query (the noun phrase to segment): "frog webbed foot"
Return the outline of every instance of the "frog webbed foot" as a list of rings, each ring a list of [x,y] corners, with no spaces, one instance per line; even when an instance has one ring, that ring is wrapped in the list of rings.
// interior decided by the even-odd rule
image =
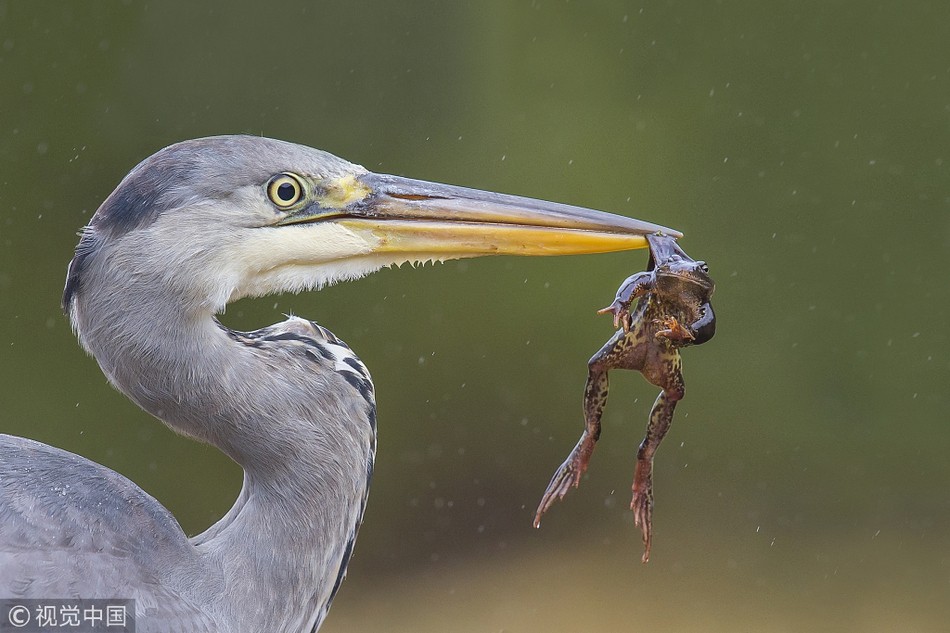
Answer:
[[[671,341],[678,342],[691,342],[695,340],[695,336],[687,327],[683,325],[674,317],[668,316],[661,320],[656,320],[655,322],[663,325],[665,327],[655,333],[656,338],[665,338]]]
[[[541,517],[555,502],[564,498],[571,488],[578,487],[582,476],[588,466],[596,441],[592,436],[585,432],[567,458],[557,470],[548,485],[536,512],[533,524],[536,528],[540,526]]]
[[[647,563],[650,557],[653,531],[653,502],[652,475],[643,476],[641,472],[642,464],[638,463],[637,472],[633,486],[633,495],[630,508],[633,512],[635,525],[641,529],[642,538],[644,546],[644,552],[641,559],[642,563]]]

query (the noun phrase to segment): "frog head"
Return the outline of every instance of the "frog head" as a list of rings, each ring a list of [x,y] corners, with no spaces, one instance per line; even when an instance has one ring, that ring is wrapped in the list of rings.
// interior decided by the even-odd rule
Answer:
[[[656,291],[666,294],[680,296],[685,293],[697,299],[708,300],[715,288],[714,282],[709,275],[709,269],[705,261],[695,261],[686,254],[673,237],[659,233],[646,236],[650,249],[650,258],[647,269],[655,274]]]

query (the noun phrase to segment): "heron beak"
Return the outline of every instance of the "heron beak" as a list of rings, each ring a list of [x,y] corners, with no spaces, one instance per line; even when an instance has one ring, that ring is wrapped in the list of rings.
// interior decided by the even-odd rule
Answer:
[[[682,233],[662,226],[622,216],[569,205],[381,174],[367,173],[345,177],[328,188],[327,202],[294,218],[293,222],[314,222],[332,220],[373,243],[373,252],[424,255],[438,260],[491,254],[548,255],[598,253],[643,248],[648,245],[645,236],[659,232],[678,238]]]

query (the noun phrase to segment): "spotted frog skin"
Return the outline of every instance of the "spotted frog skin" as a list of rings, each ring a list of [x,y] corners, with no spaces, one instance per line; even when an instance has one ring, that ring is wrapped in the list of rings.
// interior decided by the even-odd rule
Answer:
[[[629,276],[621,285],[612,304],[598,312],[612,314],[617,332],[590,360],[584,402],[585,428],[577,444],[552,478],[537,510],[533,525],[538,528],[543,513],[580,483],[600,434],[602,413],[608,396],[608,372],[612,369],[638,370],[648,381],[662,389],[652,408],[645,436],[638,449],[631,506],[636,524],[641,530],[644,544],[643,563],[649,560],[652,542],[653,489],[652,476],[654,453],[670,428],[676,403],[683,398],[685,390],[681,366],[680,347],[703,344],[714,336],[715,317],[710,301],[715,285],[704,262],[692,260],[671,237],[658,234],[647,237],[650,248],[649,270]],[[637,306],[631,311],[634,300]]]

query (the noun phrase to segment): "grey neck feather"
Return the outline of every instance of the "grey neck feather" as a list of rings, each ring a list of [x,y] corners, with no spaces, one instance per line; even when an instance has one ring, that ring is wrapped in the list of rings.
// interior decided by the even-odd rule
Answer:
[[[338,585],[363,512],[375,446],[366,418],[366,401],[341,396],[340,377],[326,367],[327,376],[316,381],[314,361],[281,349],[246,346],[218,324],[207,307],[155,291],[164,282],[113,268],[100,253],[93,255],[70,306],[73,322],[85,347],[94,355],[111,382],[128,397],[175,430],[218,447],[245,468],[244,485],[236,504],[223,519],[193,540],[197,561],[188,561],[187,573],[171,570],[168,577],[184,591],[202,595],[202,603],[215,603],[223,621],[240,616],[242,630],[286,630],[319,625]],[[241,603],[269,605],[253,618],[239,611]]]

